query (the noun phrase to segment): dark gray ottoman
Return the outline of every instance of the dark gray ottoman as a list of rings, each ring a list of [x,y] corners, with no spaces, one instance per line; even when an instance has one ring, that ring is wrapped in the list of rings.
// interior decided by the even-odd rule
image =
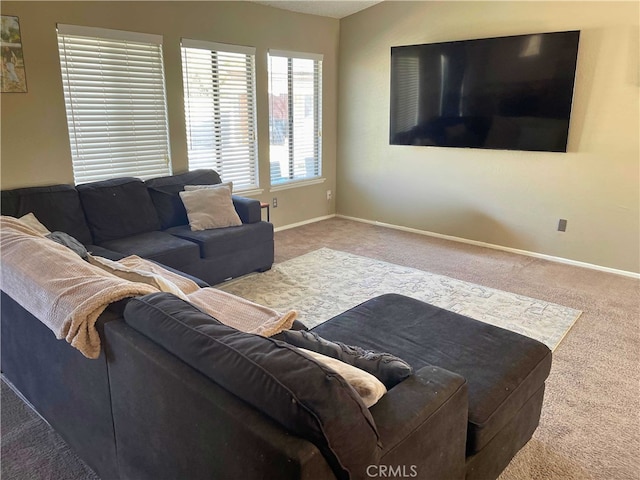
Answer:
[[[533,339],[398,294],[387,294],[372,299],[339,315],[311,330],[326,339],[377,351],[386,351],[404,359],[417,370],[426,365],[442,367],[466,378],[468,384],[469,406],[469,420],[467,438],[466,478],[483,479],[496,478],[519,449],[530,439],[538,424],[544,395],[544,383],[550,371],[552,354],[548,347]]]

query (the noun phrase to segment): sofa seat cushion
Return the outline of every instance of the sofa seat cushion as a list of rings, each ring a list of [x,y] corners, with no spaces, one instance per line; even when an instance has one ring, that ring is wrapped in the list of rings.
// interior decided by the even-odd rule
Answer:
[[[214,170],[200,169],[181,174],[155,178],[146,181],[145,183],[148,189],[150,196],[158,214],[162,230],[180,225],[184,225],[188,223],[187,212],[181,199],[179,193],[184,190],[185,185],[211,185],[220,183],[220,177]]]
[[[196,243],[200,248],[200,253],[203,258],[213,257],[230,254],[241,251],[253,248],[254,245],[264,242],[273,242],[273,225],[266,222],[255,223],[217,229],[194,231],[187,225],[170,228],[166,232],[186,240]]]
[[[364,478],[367,466],[378,462],[381,450],[378,433],[372,416],[352,387],[338,374],[287,344],[257,335],[245,333],[222,324],[192,305],[166,293],[158,293],[132,299],[125,308],[124,316],[126,323],[221,386],[279,423],[290,432],[315,444],[321,451],[339,479]]]
[[[161,229],[157,213],[145,184],[139,179],[131,177],[123,177],[107,180],[78,185],[77,188],[91,233],[95,244],[101,245],[109,241]]]
[[[472,454],[482,449],[516,414],[520,409],[540,388],[549,374],[551,363],[551,351],[543,344],[530,338],[401,295],[389,294],[374,298],[310,330],[327,339],[357,345],[368,349],[388,352],[403,358],[417,370],[429,364],[447,369],[464,377],[468,383],[469,397],[469,423],[466,454]]]
[[[192,242],[161,231],[153,231],[114,240],[103,242],[100,246],[106,249],[118,252],[127,255],[137,255],[178,269],[182,266],[198,261],[200,257],[199,249],[198,245]]]
[[[87,245],[93,241],[85,217],[77,190],[72,186],[63,184],[43,187],[29,187],[2,191],[0,204],[2,215],[21,217],[31,212],[49,231],[63,231],[74,237],[82,243]]]

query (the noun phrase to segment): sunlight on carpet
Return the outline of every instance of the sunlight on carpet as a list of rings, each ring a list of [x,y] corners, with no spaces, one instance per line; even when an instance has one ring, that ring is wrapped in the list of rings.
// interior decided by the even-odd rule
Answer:
[[[426,272],[373,259],[326,248],[322,248],[276,265],[270,271],[248,275],[219,286],[218,288],[279,311],[294,309],[299,312],[298,319],[311,328],[373,297],[387,293],[402,294],[463,315],[525,335],[543,342],[554,350],[580,315],[580,311],[567,307]]]

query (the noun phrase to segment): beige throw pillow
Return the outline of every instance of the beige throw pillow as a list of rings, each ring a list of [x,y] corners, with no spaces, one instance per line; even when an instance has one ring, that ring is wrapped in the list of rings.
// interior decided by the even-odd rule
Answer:
[[[369,408],[375,404],[387,391],[385,386],[376,377],[365,371],[341,361],[306,349],[299,348],[299,350],[335,371],[347,381],[356,391],[360,396],[366,407]]]
[[[189,222],[192,231],[196,231],[242,225],[242,222],[235,209],[232,201],[230,188],[206,188],[180,192],[180,196],[186,209]]]
[[[88,262],[119,278],[133,282],[142,283],[152,286],[163,292],[172,293],[183,300],[188,301],[188,297],[172,282],[166,279],[161,276],[151,272],[128,267],[117,262],[103,257],[89,255],[88,256]]]
[[[205,189],[212,189],[224,187],[228,188],[233,193],[233,182],[229,181],[230,182],[224,182],[216,184],[200,185],[185,185],[184,188],[185,191],[189,191]]]
[[[39,233],[46,236],[51,233],[36,217],[33,213],[28,213],[17,220],[28,226]]]

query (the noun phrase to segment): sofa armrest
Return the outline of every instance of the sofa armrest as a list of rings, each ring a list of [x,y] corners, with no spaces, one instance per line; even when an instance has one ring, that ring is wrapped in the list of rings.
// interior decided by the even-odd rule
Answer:
[[[233,204],[240,218],[244,224],[254,223],[261,221],[261,209],[259,200],[233,195],[232,196]]]
[[[89,360],[64,340],[58,340],[50,329],[2,290],[0,303],[1,309],[1,357],[3,380],[8,380],[33,407],[79,456],[103,479],[118,478],[114,431],[111,410],[110,392],[107,374],[107,363],[102,352],[97,359]],[[117,319],[112,312],[105,311],[101,315],[96,323],[101,339],[103,325]],[[21,450],[19,455],[6,459],[9,472],[12,461],[23,462],[28,450]]]
[[[466,379],[440,367],[426,366],[388,391],[370,411],[376,423],[383,446],[383,451],[380,465],[393,466],[404,465],[407,473],[413,473],[420,479],[459,478],[463,480],[464,476],[468,412],[468,396]],[[377,473],[372,470],[369,474]]]

